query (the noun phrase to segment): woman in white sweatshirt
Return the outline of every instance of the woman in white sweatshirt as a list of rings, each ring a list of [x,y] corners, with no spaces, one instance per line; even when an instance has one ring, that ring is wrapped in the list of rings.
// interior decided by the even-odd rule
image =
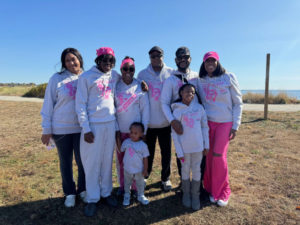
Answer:
[[[76,95],[76,111],[78,115],[79,122],[82,129],[80,145],[80,149],[82,161],[86,177],[86,200],[88,204],[85,206],[84,213],[87,216],[93,216],[96,212],[96,204],[100,199],[101,196],[109,206],[117,206],[117,200],[111,195],[112,187],[112,170],[113,154],[115,143],[116,121],[115,114],[114,97],[116,85],[120,78],[120,75],[112,69],[115,65],[116,61],[114,51],[108,47],[103,47],[97,50],[97,58],[95,59],[96,65],[81,75],[78,81],[78,87]]]
[[[229,185],[227,158],[227,153],[229,141],[235,138],[239,126],[241,122],[242,108],[242,97],[237,80],[234,74],[227,72],[221,65],[219,61],[219,55],[215,52],[209,52],[204,55],[203,62],[200,68],[199,76],[200,76],[198,87],[200,94],[208,119],[210,144],[210,150],[206,158],[206,167],[204,175],[204,187],[210,194],[210,200],[212,203],[216,203],[220,206],[226,206],[231,192]]]
[[[49,145],[50,139],[53,139],[57,147],[59,158],[63,190],[66,197],[64,205],[67,207],[73,207],[75,204],[75,200],[76,194],[80,194],[80,196],[84,201],[85,195],[85,177],[80,155],[80,135],[81,129],[78,122],[77,115],[75,111],[75,97],[77,86],[78,77],[83,72],[83,62],[82,57],[76,48],[66,48],[61,55],[61,63],[62,65],[61,72],[54,74],[50,79],[46,88],[43,106],[41,112],[43,133],[41,139],[44,145]],[[75,160],[78,167],[78,174],[77,191],[73,177],[72,160],[73,162],[73,151],[75,156]]]
[[[118,191],[118,195],[124,194],[124,170],[123,159],[125,153],[120,151],[121,145],[125,139],[129,138],[130,132],[130,127],[132,123],[137,122],[141,122],[144,127],[144,134],[146,134],[147,128],[149,123],[150,109],[148,95],[148,93],[143,91],[141,87],[141,82],[134,78],[133,79],[135,68],[134,59],[127,56],[122,61],[120,69],[122,74],[122,78],[117,84],[116,92],[115,97],[116,117],[118,124],[119,129],[116,133],[116,141],[118,150],[116,156],[117,154],[117,168],[120,187]],[[136,191],[135,181],[132,186],[132,189]]]
[[[185,207],[191,207],[195,210],[200,210],[200,202],[199,195],[201,180],[201,171],[200,167],[202,160],[202,156],[206,154],[209,148],[208,127],[206,114],[202,105],[197,102],[199,101],[193,101],[194,97],[199,98],[196,94],[196,89],[194,85],[188,83],[180,87],[179,92],[179,99],[174,103],[171,106],[174,118],[182,124],[183,130],[183,134],[179,135],[172,128],[172,134],[173,140],[176,150],[177,156],[181,161],[181,176],[183,197],[182,202]],[[192,172],[192,181],[190,181],[190,172]]]

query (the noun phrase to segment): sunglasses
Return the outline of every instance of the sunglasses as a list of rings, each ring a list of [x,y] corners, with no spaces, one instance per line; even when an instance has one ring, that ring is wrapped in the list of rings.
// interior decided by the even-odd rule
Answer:
[[[109,63],[108,62],[112,64],[114,63],[114,59],[112,58],[103,58],[101,62],[105,63]]]
[[[182,60],[184,59],[187,60],[191,57],[188,55],[185,55],[181,56],[177,56],[177,59],[181,61]]]
[[[151,55],[150,57],[151,59],[160,58],[163,56],[161,55]]]
[[[125,72],[129,72],[127,71],[131,72],[134,72],[135,70],[135,68],[133,67],[124,67],[121,69]]]

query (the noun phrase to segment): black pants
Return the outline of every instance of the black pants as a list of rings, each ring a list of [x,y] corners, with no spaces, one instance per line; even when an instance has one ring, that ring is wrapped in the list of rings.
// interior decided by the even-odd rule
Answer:
[[[158,138],[159,145],[161,150],[161,166],[162,164],[161,179],[162,181],[166,181],[169,180],[170,175],[171,159],[171,128],[169,125],[168,127],[160,128],[148,128],[146,136],[146,142],[148,146],[150,156],[148,158],[148,175],[150,176],[151,170],[152,172],[153,161],[155,153],[155,149],[156,139]]]
[[[69,195],[73,194],[74,195],[78,194],[86,189],[85,184],[85,176],[84,171],[81,160],[80,153],[80,133],[73,133],[75,134],[57,135],[52,135],[58,150],[58,152],[60,163],[60,168],[62,180],[63,191],[65,195]],[[73,170],[72,166],[73,156],[73,152],[74,150],[75,159],[78,169],[78,173],[77,192],[76,187],[73,177]]]

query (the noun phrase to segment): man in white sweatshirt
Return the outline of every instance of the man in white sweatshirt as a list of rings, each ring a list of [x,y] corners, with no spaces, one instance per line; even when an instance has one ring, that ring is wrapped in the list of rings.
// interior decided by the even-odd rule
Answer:
[[[162,187],[164,191],[169,191],[172,187],[170,180],[171,152],[171,131],[169,123],[164,114],[162,110],[160,102],[161,94],[162,89],[164,81],[170,76],[173,70],[172,68],[166,66],[163,61],[163,51],[159,46],[155,46],[149,50],[150,62],[149,66],[138,74],[138,79],[146,82],[149,88],[149,93],[148,93],[150,105],[150,117],[149,124],[146,136],[146,143],[147,143],[150,155],[148,158],[148,175],[150,175],[152,168],[155,151],[155,146],[157,138],[158,138],[159,143],[161,151],[161,158],[162,168],[161,175]]]
[[[171,104],[175,102],[179,97],[178,91],[181,86],[186,83],[190,83],[197,87],[198,73],[190,70],[189,66],[191,62],[190,50],[186,47],[181,47],[177,49],[175,61],[177,66],[177,70],[173,72],[171,76],[164,82],[161,95],[161,106],[164,114],[168,121],[171,125],[175,132],[180,135],[184,132],[180,121],[175,119],[172,113]],[[181,174],[181,164],[177,157],[177,165],[179,174]],[[194,98],[194,102],[198,99]]]

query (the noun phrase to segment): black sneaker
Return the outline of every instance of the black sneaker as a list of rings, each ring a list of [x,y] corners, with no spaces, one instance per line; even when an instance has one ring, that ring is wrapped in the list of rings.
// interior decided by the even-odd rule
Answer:
[[[85,206],[84,211],[84,215],[88,217],[91,217],[95,215],[97,207],[96,208],[96,203],[89,203]]]
[[[117,207],[118,203],[115,197],[111,195],[105,198],[102,198],[105,200],[106,204],[112,207]]]

